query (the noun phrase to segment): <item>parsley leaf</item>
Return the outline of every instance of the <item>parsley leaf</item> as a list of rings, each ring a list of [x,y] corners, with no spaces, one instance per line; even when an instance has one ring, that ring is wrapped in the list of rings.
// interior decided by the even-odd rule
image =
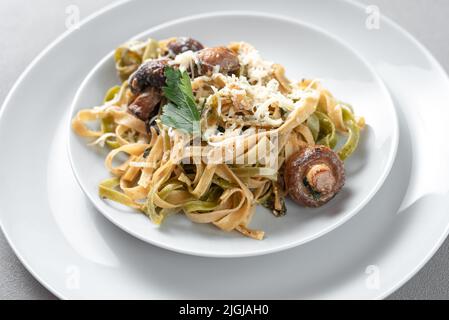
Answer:
[[[197,108],[191,85],[190,78],[186,72],[182,72],[171,67],[165,67],[166,86],[162,88],[164,93],[169,102],[163,107],[161,119],[164,125],[190,133],[199,133],[200,129],[199,123],[200,119],[200,114]]]

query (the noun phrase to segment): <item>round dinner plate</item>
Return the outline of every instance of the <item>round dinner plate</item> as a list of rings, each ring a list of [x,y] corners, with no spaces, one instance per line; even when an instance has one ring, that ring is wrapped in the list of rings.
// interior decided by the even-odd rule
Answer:
[[[85,193],[96,208],[115,224],[138,238],[167,249],[189,254],[213,257],[237,257],[261,255],[287,249],[307,242],[332,230],[352,217],[373,197],[384,181],[392,166],[398,142],[398,126],[395,110],[389,94],[383,83],[365,61],[347,46],[323,31],[291,19],[265,14],[234,12],[209,14],[185,18],[157,26],[136,38],[143,39],[151,38],[164,39],[179,35],[187,35],[199,40],[207,46],[217,46],[236,41],[246,41],[255,46],[266,59],[284,64],[289,77],[298,81],[303,78],[318,78],[338,99],[351,103],[357,115],[365,116],[367,126],[362,132],[360,145],[355,154],[345,163],[346,175],[346,185],[337,197],[320,209],[304,209],[291,201],[287,201],[287,216],[278,219],[266,209],[258,206],[250,227],[266,231],[266,237],[260,242],[243,236],[237,232],[226,233],[209,224],[195,224],[182,215],[175,215],[168,218],[162,226],[156,226],[144,215],[122,206],[112,205],[98,196],[98,183],[109,176],[103,163],[108,151],[87,145],[90,141],[76,135],[68,122],[70,159],[76,177]],[[79,110],[99,104],[108,88],[119,84],[112,52],[96,66],[83,82],[75,97],[71,112],[72,118]],[[219,33],[212,33],[206,27],[214,24],[228,26]],[[251,24],[251,28],[244,27]]]
[[[330,0],[314,1],[247,1],[205,2],[201,0],[178,1],[167,7],[159,6],[156,12],[151,1],[119,2],[88,19],[78,30],[67,33],[39,55],[17,82],[1,109],[0,138],[3,156],[0,161],[0,221],[6,237],[22,262],[39,281],[61,298],[214,298],[291,299],[384,298],[418,271],[430,258],[447,236],[449,223],[448,207],[449,197],[449,152],[445,147],[445,122],[448,117],[449,82],[446,74],[425,48],[396,25],[382,17],[379,30],[367,30],[365,8],[351,2]],[[152,246],[123,232],[98,213],[79,188],[71,171],[67,153],[67,125],[71,101],[85,76],[110,50],[139,32],[164,22],[190,15],[231,9],[275,13],[328,30],[346,42],[369,61],[389,89],[398,114],[400,137],[397,155],[391,171],[382,187],[367,205],[347,222],[326,235],[293,249],[257,257],[221,259],[198,257],[175,253]],[[210,26],[211,33],[220,32],[220,25]]]

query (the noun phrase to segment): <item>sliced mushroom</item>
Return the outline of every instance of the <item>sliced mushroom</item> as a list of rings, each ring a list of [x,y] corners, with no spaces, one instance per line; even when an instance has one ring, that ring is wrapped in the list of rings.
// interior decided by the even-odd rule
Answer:
[[[178,37],[178,38],[171,40],[167,45],[168,50],[169,52],[169,56],[174,57],[179,54],[190,50],[194,52],[198,51],[204,48],[204,46],[198,41],[194,39],[187,37]]]
[[[162,95],[161,90],[157,88],[148,88],[142,93],[137,96],[132,103],[128,106],[128,110],[137,117],[143,121],[148,121],[152,116],[158,112],[156,108],[159,103],[160,103]]]
[[[129,81],[131,91],[135,94],[139,94],[149,87],[157,88],[161,88],[165,83],[165,76],[164,74],[165,68],[169,61],[167,58],[161,58],[159,59],[149,60],[140,65],[138,69],[130,76]]]
[[[335,152],[324,146],[315,146],[306,148],[290,156],[285,165],[284,177],[287,191],[292,199],[299,204],[309,207],[319,207],[330,201],[342,188],[345,182],[345,172],[343,163]]]
[[[235,74],[239,72],[240,66],[238,56],[231,50],[225,47],[215,47],[211,48],[207,48],[203,49],[198,52],[198,58],[202,74],[209,74],[213,72],[216,67],[217,71],[224,74]]]

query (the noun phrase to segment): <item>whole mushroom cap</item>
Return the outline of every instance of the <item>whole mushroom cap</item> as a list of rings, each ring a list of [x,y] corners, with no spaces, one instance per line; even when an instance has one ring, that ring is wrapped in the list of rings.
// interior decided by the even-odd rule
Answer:
[[[170,60],[166,58],[160,58],[146,61],[140,65],[138,69],[130,76],[129,81],[130,88],[133,94],[138,94],[144,91],[149,87],[157,88],[161,88],[165,83],[166,79],[164,74],[165,68]]]
[[[172,57],[190,50],[191,51],[195,52],[200,50],[204,48],[204,46],[198,41],[192,38],[186,37],[179,37],[167,43],[168,52],[169,50],[169,55]]]
[[[308,147],[290,156],[286,163],[284,173],[285,187],[291,198],[297,203],[307,207],[319,207],[330,201],[343,188],[345,181],[345,172],[343,163],[335,152],[329,148],[324,146],[317,146],[313,147]]]
[[[197,54],[199,62],[201,66],[201,73],[206,74],[212,73],[217,66],[219,69],[218,71],[225,74],[237,73],[240,69],[240,65],[238,57],[233,51],[226,47],[214,47],[210,48],[201,49]]]

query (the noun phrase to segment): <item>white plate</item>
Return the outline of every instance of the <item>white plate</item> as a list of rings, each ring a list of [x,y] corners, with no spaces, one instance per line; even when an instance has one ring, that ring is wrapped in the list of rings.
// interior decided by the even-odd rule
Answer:
[[[265,230],[266,238],[260,243],[236,233],[225,233],[210,225],[192,223],[182,215],[171,216],[161,227],[153,225],[145,215],[138,214],[121,206],[114,206],[98,197],[98,183],[110,175],[103,166],[107,150],[86,146],[89,141],[75,134],[68,123],[71,161],[76,176],[82,188],[98,210],[118,226],[135,236],[152,244],[179,252],[196,255],[218,257],[236,257],[260,255],[287,249],[307,242],[332,230],[353,216],[369,201],[384,181],[393,163],[398,141],[398,124],[392,101],[383,83],[363,59],[342,43],[323,31],[295,21],[271,15],[240,13],[225,13],[201,15],[163,24],[137,37],[143,39],[152,38],[163,39],[178,35],[188,35],[199,40],[207,46],[223,45],[233,41],[246,41],[254,45],[266,59],[284,64],[291,79],[318,78],[339,99],[349,102],[354,106],[356,113],[366,118],[367,128],[363,131],[360,146],[352,158],[346,162],[346,185],[339,195],[324,207],[317,209],[304,209],[291,201],[287,201],[287,216],[277,219],[267,210],[259,206],[251,224],[254,228]],[[96,66],[82,84],[76,95],[71,112],[73,117],[80,109],[99,104],[108,88],[118,83],[112,52]],[[214,24],[228,26],[219,33],[212,33],[205,27]],[[244,27],[251,24],[251,28]]]
[[[35,277],[55,294],[63,298],[254,298],[310,298],[384,298],[413,276],[430,258],[447,236],[449,223],[448,207],[449,199],[449,151],[443,148],[445,141],[449,79],[435,60],[419,43],[389,21],[382,19],[380,30],[372,31],[365,29],[366,14],[364,8],[344,1],[327,0],[315,1],[237,1],[214,2],[201,0],[179,1],[169,7],[159,6],[156,15],[151,2],[143,0],[123,3],[89,19],[80,29],[59,39],[35,60],[15,85],[2,108],[0,123],[0,138],[3,156],[0,161],[0,221],[5,235],[20,259]],[[331,30],[365,56],[383,79],[391,93],[398,111],[401,136],[396,159],[391,172],[381,189],[365,208],[343,225],[322,237],[299,247],[279,253],[257,257],[232,259],[203,258],[173,253],[150,245],[122,232],[96,211],[78,187],[68,163],[66,140],[68,108],[81,81],[99,60],[113,48],[140,31],[169,20],[198,13],[236,8],[251,11],[257,3],[257,11],[283,14]],[[70,72],[60,71],[70,61]],[[16,125],[14,132],[9,131],[9,122]]]

